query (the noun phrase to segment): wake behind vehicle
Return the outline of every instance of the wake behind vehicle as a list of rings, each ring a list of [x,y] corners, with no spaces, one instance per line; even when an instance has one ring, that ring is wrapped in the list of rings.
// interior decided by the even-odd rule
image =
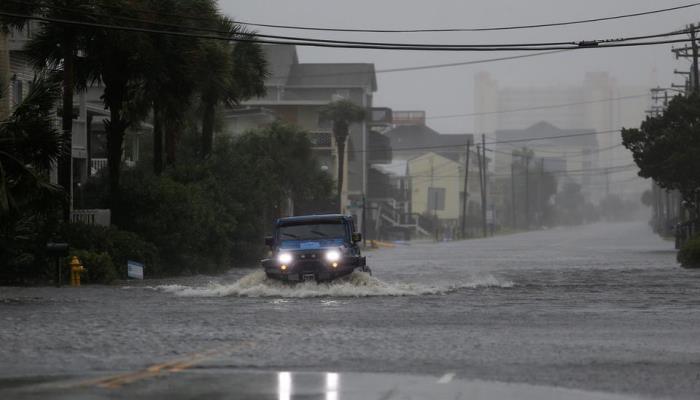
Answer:
[[[366,265],[366,259],[362,255],[358,244],[361,240],[361,234],[355,232],[354,223],[351,217],[339,214],[328,214],[280,218],[276,221],[273,236],[266,238],[266,243],[271,249],[270,257],[261,261],[268,278],[291,282],[310,281],[323,282],[347,275],[358,269],[371,274],[371,270]]]

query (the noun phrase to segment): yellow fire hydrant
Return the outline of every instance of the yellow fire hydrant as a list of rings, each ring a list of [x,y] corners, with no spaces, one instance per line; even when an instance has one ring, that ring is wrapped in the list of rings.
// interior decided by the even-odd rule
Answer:
[[[71,269],[71,286],[80,286],[80,274],[87,271],[81,264],[79,259],[75,256],[73,256],[70,263]]]

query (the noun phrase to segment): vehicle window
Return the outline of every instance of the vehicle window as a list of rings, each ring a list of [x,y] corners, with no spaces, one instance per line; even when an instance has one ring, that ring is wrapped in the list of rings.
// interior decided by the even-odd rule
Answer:
[[[317,240],[340,239],[344,239],[346,236],[346,232],[345,225],[341,223],[321,223],[319,224],[290,225],[279,228],[279,239],[284,242],[290,240]]]

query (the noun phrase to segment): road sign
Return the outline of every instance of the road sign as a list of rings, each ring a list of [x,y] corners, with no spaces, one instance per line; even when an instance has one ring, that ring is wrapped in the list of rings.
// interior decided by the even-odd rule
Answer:
[[[127,276],[130,278],[144,280],[144,265],[140,263],[134,261],[128,260],[127,263]]]

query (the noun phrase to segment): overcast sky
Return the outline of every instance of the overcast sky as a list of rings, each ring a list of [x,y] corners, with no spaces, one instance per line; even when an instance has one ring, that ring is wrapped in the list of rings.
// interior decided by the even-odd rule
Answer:
[[[694,0],[437,0],[429,1],[403,0],[219,0],[222,11],[237,20],[259,23],[347,28],[408,29],[437,28],[467,28],[559,22],[625,14],[689,4]],[[671,52],[671,44],[643,47],[581,50],[530,58],[474,65],[406,72],[378,73],[378,90],[375,94],[375,105],[399,109],[424,110],[431,116],[473,112],[473,83],[476,72],[486,71],[503,86],[560,85],[578,85],[588,71],[607,71],[622,84],[644,86],[683,83],[681,78],[673,75],[673,68],[688,70],[689,63],[683,60],[677,61]],[[259,33],[366,41],[461,44],[572,41],[624,37],[673,31],[700,20],[700,6],[661,14],[563,27],[480,33],[330,33],[257,28]],[[414,66],[468,61],[522,54],[510,52],[419,52],[375,50],[329,49],[308,47],[298,49],[301,62],[373,62],[377,70]],[[428,120],[430,126],[444,133],[473,132],[473,118]]]

